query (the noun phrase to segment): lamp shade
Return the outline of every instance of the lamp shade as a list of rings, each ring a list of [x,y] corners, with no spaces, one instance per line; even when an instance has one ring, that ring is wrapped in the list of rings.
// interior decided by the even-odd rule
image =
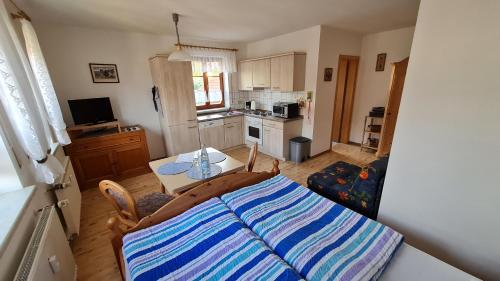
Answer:
[[[168,58],[169,61],[191,61],[191,55],[187,52],[181,49],[178,49],[170,54]]]

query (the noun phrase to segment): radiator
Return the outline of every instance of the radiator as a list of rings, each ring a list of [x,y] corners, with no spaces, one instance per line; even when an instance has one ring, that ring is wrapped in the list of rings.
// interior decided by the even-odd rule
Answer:
[[[15,281],[29,281],[33,280],[56,281],[76,280],[76,265],[70,247],[55,209],[52,205],[41,209],[36,226],[20,265],[16,274]]]
[[[67,156],[63,156],[61,163],[63,163],[65,170],[64,175],[60,177],[53,186],[54,192],[58,201],[57,205],[61,212],[61,219],[63,222],[63,227],[65,231],[67,239],[70,240],[79,234],[80,226],[81,198],[81,194],[79,188],[71,162]]]

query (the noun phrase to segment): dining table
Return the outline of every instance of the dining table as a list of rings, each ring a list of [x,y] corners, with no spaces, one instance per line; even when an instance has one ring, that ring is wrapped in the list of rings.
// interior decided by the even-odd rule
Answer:
[[[194,179],[188,176],[186,172],[175,174],[170,174],[168,175],[160,173],[159,169],[163,165],[177,161],[178,157],[186,158],[186,154],[182,154],[160,159],[149,162],[149,165],[153,172],[158,178],[161,183],[162,188],[162,192],[172,195],[178,195],[202,183],[221,176],[235,173],[245,169],[245,164],[242,162],[228,155],[225,155],[225,159],[219,162],[214,164],[219,166],[221,168],[221,172],[214,177],[202,179]],[[212,147],[208,147],[206,151],[210,154],[215,153],[223,153]],[[199,154],[200,150],[189,152]]]

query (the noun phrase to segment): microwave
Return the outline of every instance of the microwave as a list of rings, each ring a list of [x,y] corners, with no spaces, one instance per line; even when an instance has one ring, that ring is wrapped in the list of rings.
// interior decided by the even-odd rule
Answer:
[[[298,103],[280,102],[273,104],[273,116],[275,116],[285,118],[294,118],[299,116],[299,107]]]

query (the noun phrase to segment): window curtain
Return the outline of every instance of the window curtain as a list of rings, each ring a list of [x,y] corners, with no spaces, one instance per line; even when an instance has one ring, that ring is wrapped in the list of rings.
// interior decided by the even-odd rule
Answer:
[[[236,59],[236,55],[234,51],[223,50],[211,49],[207,48],[187,47],[183,47],[191,56],[193,61],[201,61],[205,72],[210,71],[211,67],[215,67],[214,61],[220,63],[221,72],[232,73],[237,71]]]
[[[22,19],[21,24],[26,46],[26,50],[29,60],[41,98],[40,104],[42,103],[46,113],[47,121],[51,126],[58,142],[63,145],[67,145],[71,142],[66,130],[66,125],[63,119],[55,91],[48,70],[44,57],[39,44],[37,36],[33,27],[29,21]]]
[[[25,58],[10,21],[3,1],[0,5],[0,101],[7,116],[9,122],[13,129],[17,140],[32,163],[31,168],[36,180],[50,184],[63,173],[63,168],[59,162],[53,156],[49,154],[49,145],[45,136],[43,121],[36,102],[34,91],[35,91],[30,82],[29,74],[24,66]]]

